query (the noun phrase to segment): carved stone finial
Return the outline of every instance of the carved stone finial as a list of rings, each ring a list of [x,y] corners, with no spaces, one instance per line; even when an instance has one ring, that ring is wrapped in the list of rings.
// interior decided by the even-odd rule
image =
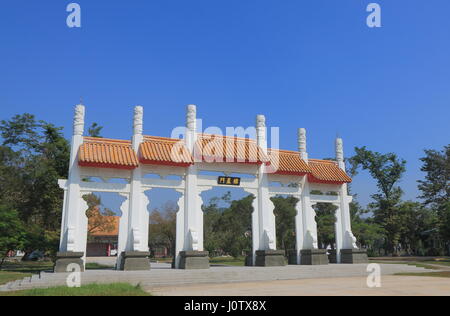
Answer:
[[[84,131],[85,111],[85,107],[82,105],[77,105],[75,108],[75,112],[73,126],[73,135],[83,135]]]
[[[196,106],[194,105],[188,105],[187,108],[186,125],[189,130],[194,131],[196,130]]]
[[[306,136],[306,129],[304,128],[300,128],[298,131],[298,142],[299,150],[301,153],[305,153],[307,151]]]
[[[339,162],[343,162],[344,160],[343,143],[342,139],[341,138],[337,138],[336,141],[336,160]]]
[[[266,119],[264,115],[257,115],[256,122],[256,127],[258,128],[262,127],[266,127]]]
[[[136,106],[134,109],[134,120],[133,125],[134,131],[134,135],[142,135],[143,131],[143,107],[141,106]]]

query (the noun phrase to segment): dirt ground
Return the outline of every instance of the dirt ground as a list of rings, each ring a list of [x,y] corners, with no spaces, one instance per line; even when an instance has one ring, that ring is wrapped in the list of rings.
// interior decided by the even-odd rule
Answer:
[[[450,278],[425,277],[403,276],[383,276],[381,281],[382,283],[380,288],[368,288],[365,278],[358,277],[346,278],[314,279],[298,280],[268,281],[249,283],[237,283],[193,285],[186,286],[155,288],[145,289],[154,295],[163,296],[278,296],[386,296],[450,296]]]

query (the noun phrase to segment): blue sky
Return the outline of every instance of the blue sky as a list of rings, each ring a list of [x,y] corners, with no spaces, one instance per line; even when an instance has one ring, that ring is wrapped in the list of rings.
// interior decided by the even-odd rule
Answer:
[[[413,199],[418,195],[416,181],[422,177],[419,160],[425,148],[440,149],[449,143],[450,89],[450,22],[448,18],[450,4],[448,0],[413,0],[377,1],[382,7],[382,29],[370,29],[365,25],[367,0],[213,0],[173,1],[164,0],[106,1],[78,0],[82,10],[82,28],[73,30],[66,26],[66,7],[71,1],[3,1],[0,7],[0,119],[6,119],[15,114],[26,112],[65,128],[65,135],[70,136],[73,107],[82,96],[87,109],[88,125],[94,121],[104,126],[103,136],[114,138],[131,138],[132,107],[139,104],[145,107],[145,134],[169,136],[172,128],[184,124],[185,104],[197,103],[199,115],[207,126],[250,126],[254,124],[256,114],[265,114],[269,125],[281,127],[281,148],[296,149],[296,129],[300,127],[308,128],[308,150],[311,158],[333,157],[336,133],[343,137],[347,155],[352,155],[354,146],[364,146],[380,152],[394,152],[408,161],[407,172],[401,183],[407,199]],[[376,190],[375,184],[365,172],[354,180],[353,189],[365,205]]]

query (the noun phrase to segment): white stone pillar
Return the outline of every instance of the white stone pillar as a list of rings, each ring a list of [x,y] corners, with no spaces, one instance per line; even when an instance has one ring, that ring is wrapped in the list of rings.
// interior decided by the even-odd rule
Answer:
[[[335,220],[336,218],[335,227],[335,238],[336,244],[335,248],[336,252],[336,261],[337,263],[341,263],[341,251],[343,248],[344,236],[343,232],[342,217],[342,212],[341,205],[339,202],[338,204],[334,204],[337,208],[335,214]]]
[[[180,210],[177,216],[177,231],[176,246],[177,256],[175,264],[176,268],[180,268],[180,251],[203,251],[203,213],[201,207],[202,202],[199,193],[197,177],[198,173],[196,165],[191,165],[186,170],[185,180],[184,203],[183,207],[180,206]],[[197,138],[197,128],[196,105],[188,105],[186,119],[186,133],[185,140],[187,149],[194,155],[194,151]]]
[[[130,195],[128,219],[128,231],[126,232],[128,236],[127,240],[126,251],[145,252],[149,251],[148,243],[149,214],[147,208],[148,200],[144,193],[141,185],[142,177],[142,169],[140,166],[133,170],[130,185]],[[143,141],[143,107],[137,105],[134,110],[133,133],[132,144],[133,149],[138,155],[140,146]]]
[[[303,241],[303,249],[318,249],[317,229],[317,225],[315,217],[316,217],[316,213],[313,207],[313,203],[311,202],[310,195],[310,189],[308,181],[305,175],[302,191],[302,195],[301,202],[302,206],[303,222],[303,232],[304,236]]]
[[[302,197],[300,196],[295,196],[299,201],[297,202],[296,207],[295,225],[296,233],[296,246],[297,260],[297,264],[300,264],[301,256],[301,250],[303,250],[304,244],[304,234],[305,236],[304,229],[303,217],[302,202]]]
[[[257,196],[258,202],[259,238],[259,249],[253,249],[253,251],[260,250],[276,250],[276,227],[273,202],[270,199],[268,175],[266,171],[266,164],[261,164],[258,171],[258,192]],[[256,119],[257,145],[262,149],[265,154],[267,154],[267,137],[266,120],[263,115],[258,115]]]
[[[351,198],[348,194],[348,190],[346,182],[340,186],[339,194],[340,198],[340,203],[339,208],[337,214],[337,223],[340,227],[339,237],[338,234],[338,227],[336,230],[336,241],[340,240],[341,242],[340,250],[342,249],[357,249],[356,240],[352,232],[351,226],[351,222],[350,207]],[[344,159],[343,142],[341,138],[337,138],[335,143],[336,149],[336,159],[339,166],[342,170],[346,171]],[[337,254],[338,263],[342,262],[341,261],[340,251]]]
[[[64,195],[63,214],[60,244],[60,252],[86,252],[86,243],[82,241],[86,240],[86,236],[82,236],[87,230],[87,220],[86,213],[87,209],[86,204],[82,197],[80,189],[81,180],[80,173],[80,169],[78,163],[78,154],[79,148],[83,143],[83,139],[85,112],[85,108],[82,104],[75,107],[75,112],[73,124],[73,134],[71,142],[71,149],[69,167],[69,174],[67,184],[67,190]],[[86,227],[82,227],[85,223]]]
[[[129,218],[129,204],[130,200],[129,198],[129,194],[119,194],[125,198],[120,207],[122,213],[119,224],[119,234],[118,239],[117,256],[116,269],[120,271],[121,263],[121,257],[122,253],[126,250],[128,239],[129,226],[128,222]]]

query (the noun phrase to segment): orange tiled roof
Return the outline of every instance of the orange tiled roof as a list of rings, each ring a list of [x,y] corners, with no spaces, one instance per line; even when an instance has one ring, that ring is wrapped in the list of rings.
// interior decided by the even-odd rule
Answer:
[[[186,166],[194,163],[191,155],[188,150],[184,145],[183,141],[179,139],[149,136],[145,136],[143,142],[140,147],[140,161],[145,164],[156,164],[180,166]]]
[[[224,162],[247,163],[261,164],[269,161],[269,158],[264,153],[261,148],[259,148],[255,140],[244,138],[232,137],[216,135],[199,134],[195,147],[195,157],[197,160],[209,162]]]
[[[309,159],[309,165],[313,171],[309,176],[309,182],[330,183],[350,183],[352,180],[343,170],[339,168],[338,164],[334,161],[325,160]]]
[[[137,156],[133,150],[130,141],[88,137],[84,137],[84,143],[80,146],[78,159],[81,166],[85,166],[109,168],[133,169],[139,166]]]
[[[266,156],[257,145],[256,141],[251,139],[200,134],[195,147],[195,157],[201,161],[214,161],[261,164],[269,162],[272,167],[278,168],[275,174],[307,175],[311,182],[328,183],[348,183],[353,180],[342,170],[338,166],[334,161],[310,159],[308,163],[301,159],[298,152],[292,151],[269,149],[268,154],[278,152],[278,162],[275,155]],[[139,166],[138,157],[132,148],[130,141],[88,137],[84,137],[84,141],[79,150],[79,165],[84,166],[111,168],[133,169]],[[157,164],[177,166],[187,166],[193,163],[193,158],[184,144],[182,140],[177,139],[149,136],[145,136],[140,148],[140,162],[146,164]],[[180,145],[177,149],[176,144]]]
[[[104,216],[106,220],[107,219],[112,219],[112,224],[114,225],[114,229],[110,231],[103,231],[102,228],[97,228],[93,231],[92,231],[90,235],[93,236],[118,236],[119,234],[119,229],[120,217],[118,216]]]
[[[296,175],[304,175],[312,172],[311,168],[308,165],[305,161],[301,159],[299,152],[283,150],[268,149],[268,153],[270,154],[271,163],[271,167],[276,168],[275,174]]]

